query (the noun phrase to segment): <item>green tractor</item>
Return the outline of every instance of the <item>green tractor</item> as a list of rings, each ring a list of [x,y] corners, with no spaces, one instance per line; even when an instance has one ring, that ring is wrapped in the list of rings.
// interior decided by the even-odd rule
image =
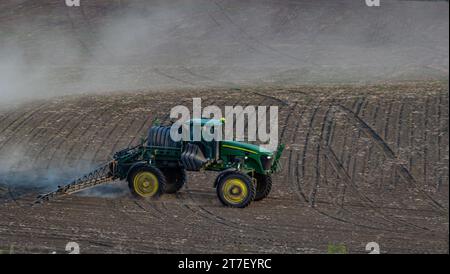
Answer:
[[[200,171],[204,170],[220,172],[214,182],[218,198],[225,206],[242,208],[247,206],[253,201],[263,200],[270,193],[272,185],[272,174],[280,170],[279,160],[285,145],[280,145],[275,153],[253,144],[234,141],[205,141],[202,136],[201,141],[173,141],[170,135],[171,126],[154,125],[149,129],[148,138],[135,147],[125,149],[115,153],[111,162],[100,168],[64,187],[60,187],[57,191],[41,196],[39,202],[61,194],[70,194],[100,184],[114,180],[126,180],[132,194],[139,198],[154,198],[166,193],[175,193],[181,189],[186,182],[186,171]],[[186,123],[191,127],[198,126],[202,127],[223,122],[222,120],[205,119],[191,119]]]

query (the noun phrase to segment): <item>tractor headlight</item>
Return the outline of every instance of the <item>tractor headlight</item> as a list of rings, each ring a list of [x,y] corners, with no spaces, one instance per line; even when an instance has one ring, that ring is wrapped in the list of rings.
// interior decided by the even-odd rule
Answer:
[[[272,161],[272,156],[267,155],[263,155],[262,157],[261,155],[261,162],[262,166],[264,169],[265,170],[269,170],[271,169],[273,160]]]

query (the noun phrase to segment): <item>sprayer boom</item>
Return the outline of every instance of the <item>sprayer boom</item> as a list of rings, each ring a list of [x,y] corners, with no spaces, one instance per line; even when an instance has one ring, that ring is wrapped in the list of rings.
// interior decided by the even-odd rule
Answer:
[[[45,201],[56,198],[63,195],[71,194],[96,186],[113,181],[115,179],[111,171],[112,162],[102,166],[87,174],[64,186],[59,186],[57,190],[43,195],[38,196],[38,198],[34,203],[41,203]]]

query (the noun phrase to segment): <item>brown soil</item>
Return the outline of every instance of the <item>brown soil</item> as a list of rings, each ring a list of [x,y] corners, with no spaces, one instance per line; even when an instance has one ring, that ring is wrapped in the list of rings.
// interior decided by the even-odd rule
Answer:
[[[44,101],[36,101],[0,111],[0,151],[2,167],[0,181],[0,247],[7,252],[13,245],[14,252],[63,253],[66,242],[75,241],[80,244],[82,253],[116,253],[120,252],[157,253],[211,252],[242,253],[326,253],[330,245],[345,245],[349,253],[364,253],[367,242],[378,242],[382,253],[448,253],[448,83],[430,82],[409,83],[363,86],[306,86],[278,89],[262,88],[235,90],[184,90],[126,93],[92,96],[66,97]],[[216,173],[189,173],[188,183],[177,195],[165,195],[156,201],[136,200],[125,191],[115,192],[112,197],[102,197],[102,191],[64,197],[40,206],[29,207],[37,193],[50,189],[108,159],[114,151],[138,142],[156,116],[165,122],[169,109],[178,104],[191,105],[193,97],[201,97],[204,105],[279,105],[279,137],[287,146],[282,158],[283,171],[274,176],[273,190],[267,199],[252,203],[247,209],[232,209],[221,206],[212,187]],[[127,189],[124,182],[116,182],[117,189]]]

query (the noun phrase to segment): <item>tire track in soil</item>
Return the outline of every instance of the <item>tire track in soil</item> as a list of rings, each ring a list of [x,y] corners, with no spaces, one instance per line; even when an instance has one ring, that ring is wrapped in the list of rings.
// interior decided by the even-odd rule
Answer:
[[[50,158],[48,161],[46,168],[49,169],[52,163],[54,163],[54,159],[56,155],[60,150],[62,146],[68,142],[69,138],[74,134],[75,130],[79,129],[80,125],[84,122],[86,118],[91,116],[95,111],[98,111],[94,108],[90,110],[85,112],[78,120],[73,126],[69,127],[71,129],[63,136],[65,137],[61,137],[59,143],[55,146],[54,147],[53,151],[50,156]],[[56,162],[59,163],[59,162],[60,161]]]
[[[439,168],[438,175],[438,179],[436,185],[436,192],[439,193],[443,184],[446,180],[448,186],[448,165],[447,166],[447,175],[444,174],[443,169],[445,170],[445,161],[448,164],[448,159],[449,158],[445,159],[445,155],[449,155],[448,146],[448,94],[443,94],[445,93],[440,92],[439,96],[437,116],[439,133],[437,134],[438,158]],[[442,140],[447,140],[444,145],[447,147],[447,151],[442,152],[442,148],[443,144]],[[445,105],[443,98],[447,98],[447,108]],[[447,110],[447,116],[443,113],[442,109]],[[447,136],[447,138],[444,137]]]
[[[43,109],[50,104],[49,102],[45,102],[32,109],[24,114],[23,112],[19,112],[19,116],[14,119],[3,128],[0,132],[1,135],[11,128],[11,135],[4,141],[0,144],[0,149],[1,151],[11,139],[15,137],[14,132],[20,127],[28,121],[39,111]],[[13,127],[12,126],[17,123],[17,125]]]
[[[109,130],[108,130],[106,134],[101,134],[104,136],[112,137],[116,139],[114,146],[119,142],[125,133],[126,132],[122,129],[120,132],[120,126],[122,122],[123,121],[127,122],[128,116],[126,116],[120,115],[120,119],[114,119],[115,124],[114,122]],[[100,145],[97,145],[93,155],[90,160],[90,164],[92,165],[99,162],[104,162],[109,160],[108,157],[111,157],[111,151],[113,151],[113,148],[108,150],[106,149],[108,152],[105,160],[104,155],[102,159],[98,159],[101,152],[101,151],[105,150],[105,148],[107,144],[108,138],[102,138]],[[127,130],[130,125],[133,122],[127,124],[126,128]],[[117,136],[115,133],[118,129],[120,133]],[[134,121],[134,118],[132,118],[132,121]],[[96,139],[98,139],[98,136],[96,136]]]
[[[388,105],[386,112],[385,110],[384,115],[385,115],[384,120],[383,137],[383,138],[388,146],[387,142],[389,142],[388,136],[389,132],[389,125],[393,102],[390,99]],[[389,174],[390,173],[386,174],[386,171],[383,164],[381,164],[387,162],[385,160],[387,159],[382,159],[384,160],[379,162],[381,165],[381,167],[382,168],[376,169],[381,171],[380,175],[381,179],[380,181],[379,179],[379,189],[381,189],[385,186],[386,182],[386,178],[388,180],[390,179]]]
[[[342,166],[348,174],[350,167],[351,158],[353,155],[355,160],[356,159],[355,155],[356,139],[357,138],[355,132],[352,127],[347,121],[344,131],[344,145],[339,158],[342,164]],[[353,102],[352,109],[354,109],[357,115],[359,115],[362,109],[363,105],[367,100],[366,96],[362,96]],[[344,184],[343,192],[341,199],[340,210],[344,210],[344,204],[347,185],[348,184]],[[351,132],[351,136],[350,151],[347,151],[347,147],[346,142],[349,130]],[[351,179],[353,184],[356,182],[355,177],[352,176]],[[353,175],[357,167],[353,166]],[[319,159],[319,153],[316,157]],[[320,148],[317,149],[320,150]]]
[[[29,237],[32,232],[33,236],[33,239],[41,239],[46,242],[50,240],[58,240],[62,243],[66,243],[68,239],[74,239],[81,244],[86,247],[86,244],[93,244],[96,246],[101,245],[99,246],[110,248],[117,248],[114,244],[115,239],[113,240],[109,237],[102,234],[98,235],[98,231],[93,232],[97,235],[92,235],[92,230],[86,231],[79,231],[75,238],[72,230],[67,230],[72,226],[68,225],[62,227],[64,228],[58,228],[52,227],[51,234],[40,229],[47,224],[45,223],[42,224],[27,226],[27,231],[21,231],[23,227],[19,225],[12,225],[10,230],[15,230],[14,236],[21,235],[22,233],[22,237]],[[142,250],[143,254],[148,249],[152,250],[156,249],[152,246],[148,246],[139,239],[127,237],[127,242],[134,247],[147,248]],[[73,226],[78,226],[78,223]],[[91,237],[94,236],[95,240]],[[102,207],[103,210],[106,207]]]
[[[127,147],[131,147],[134,143],[136,139],[139,134],[140,133],[146,128],[150,127],[150,121],[155,118],[151,115],[145,115],[148,117],[142,120],[145,121],[138,127],[137,131],[133,134],[135,136],[133,137],[132,137],[128,143]],[[149,126],[146,126],[147,125]]]
[[[138,120],[136,117],[133,117],[130,123],[127,123],[127,125],[119,135],[113,145],[109,153],[110,154],[112,154],[116,152],[116,151],[120,149],[118,147],[120,143],[125,143],[122,141],[126,140],[128,140],[131,139],[127,136],[128,137],[124,137],[126,133],[128,133],[133,126]]]
[[[310,136],[312,133],[314,120],[323,101],[323,99],[321,99],[318,103],[318,104],[314,106],[311,116],[308,123],[306,136],[303,144],[303,148],[301,156],[300,165],[301,169],[300,175],[297,180],[298,186],[300,190],[301,186],[305,184],[305,180],[304,179],[306,176],[306,162],[308,146],[310,145]],[[307,203],[311,205],[310,197],[306,197],[306,193],[304,198]]]
[[[424,123],[423,140],[424,144],[426,144],[423,148],[423,162],[422,169],[424,187],[427,187],[428,183],[427,164],[428,166],[428,128],[429,122],[428,118],[429,112],[429,98],[427,95],[424,106],[424,112],[423,121],[424,119],[423,125]]]
[[[317,243],[316,241],[308,241],[312,244],[311,246],[313,246],[314,244],[318,244]],[[304,242],[303,244],[299,244],[299,243],[294,246],[304,246]],[[251,241],[249,242],[254,241],[256,240],[256,241],[257,243],[259,238],[256,238],[255,240],[250,239]],[[248,236],[245,236],[245,240],[248,242],[250,240],[246,239],[249,237]],[[273,245],[270,240],[265,242],[269,242],[269,244],[272,244]],[[212,230],[211,229],[211,228],[210,226],[208,231]],[[223,236],[222,234],[219,236]],[[260,241],[259,241],[260,243],[262,242]],[[267,244],[267,243],[263,243],[266,244]],[[309,229],[311,229],[310,227]],[[202,248],[201,250],[203,250]]]
[[[405,101],[403,100],[400,104],[399,111],[397,116],[396,127],[396,136],[395,140],[396,148],[396,155],[398,155],[399,159],[404,159],[403,151],[402,134],[404,125],[403,124],[405,105]],[[395,187],[397,187],[397,183],[400,177],[399,176],[396,170],[393,170],[392,179],[394,181]],[[406,207],[401,200],[399,202],[402,206]]]
[[[36,124],[36,126],[29,128],[28,127],[28,132],[23,134],[18,134],[21,136],[18,138],[13,138],[15,139],[14,143],[11,144],[7,146],[6,142],[3,147],[11,147],[18,146],[24,143],[27,144],[33,141],[33,140],[36,135],[37,134],[33,134],[39,127],[39,125],[41,125],[47,121],[48,121],[50,117],[55,114],[53,112],[49,112],[41,119],[36,122],[34,121],[36,120],[30,121]],[[23,126],[24,130],[27,129],[26,125]]]
[[[229,230],[223,230],[218,234],[214,234],[217,242],[221,242],[225,241],[219,237],[226,238],[226,237],[243,239],[248,241],[248,236],[237,234],[235,234],[235,231],[242,231],[242,224],[238,225],[234,222],[230,222],[230,219],[223,218],[208,210],[203,206],[198,206],[199,202],[194,200],[190,192],[187,192],[187,198],[191,200],[192,205],[184,203],[177,203],[173,211],[166,206],[166,205],[170,203],[162,201],[145,203],[145,206],[150,207],[150,210],[142,206],[143,200],[137,200],[136,203],[147,212],[157,212],[159,218],[163,218],[164,222],[170,225],[180,225],[180,222],[188,226],[192,224],[186,221],[187,219],[194,216],[210,224],[217,225],[221,227],[225,226]],[[211,227],[204,223],[196,223],[196,227],[200,227],[205,232],[211,233]],[[183,215],[185,214],[180,213],[180,209],[184,209],[183,211],[187,210],[187,213],[184,218],[178,219],[180,218],[175,219],[168,216],[170,214]],[[201,237],[193,234],[189,234],[190,237],[195,236],[195,242],[199,242],[208,243]],[[273,240],[256,237],[255,241],[265,241],[274,242]],[[195,209],[195,207],[200,207],[200,210]],[[218,219],[211,219],[211,216],[216,218]],[[210,216],[202,213],[209,213]],[[176,194],[178,199],[179,194]],[[161,208],[158,207],[159,204]]]
[[[285,157],[281,157],[280,161],[283,160],[285,161],[281,164],[286,168],[283,168],[283,173],[287,173],[286,175],[288,179],[288,188],[293,191],[287,191],[290,193],[294,193],[298,190],[300,192],[295,194],[304,196],[302,189],[297,189],[292,187],[292,184],[289,184],[291,176],[291,169],[292,153],[296,150],[285,148],[285,151],[289,151],[289,154],[286,160],[282,159]],[[286,137],[285,134],[286,130],[288,127],[290,119],[295,110],[298,106],[298,101],[295,101],[293,105],[288,108],[288,113],[286,116],[285,121],[283,125],[281,134],[280,135],[280,143],[287,144],[286,139],[291,139],[295,140],[295,134],[291,136]],[[300,121],[303,117],[303,109],[298,120],[296,118],[296,124],[294,132],[297,132],[299,127]],[[294,145],[295,141],[290,142]]]
[[[310,145],[311,137],[314,133],[314,127],[313,127],[316,116],[318,114],[319,110],[322,106],[323,102],[330,100],[330,98],[338,98],[342,95],[343,91],[339,91],[332,95],[329,94],[325,96],[321,96],[319,101],[315,106],[310,105],[310,109],[305,113],[311,113],[310,117],[307,121],[307,126],[306,124],[307,131],[303,143],[303,147],[300,159],[297,163],[297,169],[301,169],[296,173],[297,176],[296,181],[298,189],[302,188],[301,185],[304,185],[306,176],[307,176],[306,171],[307,153]],[[310,197],[306,197],[306,193],[304,198],[307,203],[311,206],[311,202]]]
[[[236,238],[235,230],[239,230],[242,234],[242,223],[238,226],[229,225],[230,220],[219,216],[222,222],[214,222],[215,225],[222,225],[221,227],[225,226],[232,230],[230,233],[222,230],[219,236],[225,238],[225,236],[232,238]],[[247,240],[248,242],[250,237],[253,235],[257,235],[254,240],[256,242],[267,242],[271,246],[275,246],[277,243],[273,240],[269,238],[262,238],[259,236],[267,236],[271,234],[261,234],[260,232],[256,234],[251,233],[251,230],[246,232],[251,234],[247,235],[242,235],[238,234],[238,238]],[[290,227],[286,228],[287,232],[293,229],[298,230],[300,229],[305,230],[312,230],[314,229],[302,226],[300,227]],[[199,216],[197,211],[188,204],[183,205],[188,208],[193,212],[195,216],[203,218]],[[280,234],[280,227],[275,229],[265,230],[263,232],[273,233],[275,230]],[[203,225],[199,225],[203,228],[210,233],[211,227]],[[163,210],[168,209],[164,206],[169,202],[161,202]],[[317,243],[316,241],[312,240],[308,243]],[[302,244],[299,244],[295,246],[302,246]],[[228,209],[231,210],[239,210],[237,209]],[[339,233],[340,232],[332,231],[335,233]],[[222,240],[217,241],[222,243]],[[178,211],[175,212],[180,215]],[[183,218],[184,221],[187,218]],[[246,223],[245,226],[249,226]],[[203,207],[204,211],[206,209]],[[192,216],[191,214],[187,216]],[[208,222],[210,220],[205,220]]]
[[[351,152],[347,153],[348,147],[347,142],[349,130],[350,126],[347,120],[343,127],[343,142],[341,150],[339,154],[340,164],[341,162],[344,168],[347,160],[347,164],[349,164],[350,159],[351,155]],[[345,196],[347,188],[347,184],[342,184],[341,193],[339,194],[341,202],[336,205],[340,208],[337,210],[344,210],[344,204]],[[360,100],[365,100],[365,97],[353,100],[352,109],[356,109],[359,114],[363,101]],[[320,149],[319,143],[317,146],[316,159],[316,170],[318,170],[319,169]],[[354,149],[353,148],[354,142],[354,137],[350,145],[350,150]],[[316,171],[316,181],[319,179],[320,173]],[[323,134],[323,128],[318,139],[321,139]],[[327,116],[330,110],[330,105],[327,110]],[[346,154],[349,156],[344,160]],[[345,171],[348,172],[348,165],[347,168]],[[353,137],[353,130],[351,132]],[[332,106],[334,104],[334,100],[333,102]],[[326,120],[325,118],[323,124]]]
[[[352,180],[345,169],[337,156],[329,145],[329,144],[325,143],[321,149],[325,150],[324,154],[328,161],[332,166],[337,174],[347,182],[351,186],[353,187]],[[381,231],[398,232],[395,230],[388,229],[381,227],[382,228],[353,222],[334,215],[329,214],[315,206],[311,207],[319,213],[325,216],[340,222],[351,224],[355,226],[374,230]],[[328,130],[323,136],[327,136],[318,142],[323,142],[328,140],[329,132]],[[332,128],[329,126],[323,126],[322,128],[323,130]],[[328,115],[326,115],[324,117],[324,125],[328,118]],[[333,107],[330,104],[330,108],[327,110],[327,114],[329,110]],[[374,224],[374,221],[370,219],[370,223]],[[356,191],[358,195],[362,194]],[[320,157],[319,153],[316,157]],[[342,210],[346,210],[342,207],[341,208]]]
[[[371,142],[370,149],[370,153],[369,158],[370,162],[368,166],[369,178],[369,184],[373,184],[377,189],[381,189],[382,185],[382,180],[383,180],[381,175],[385,173],[379,173],[378,170],[383,169],[382,163],[386,160],[383,155],[376,147],[375,143]],[[386,118],[385,119],[386,112],[384,108],[385,102],[383,101],[378,109],[377,113],[377,117],[373,124],[373,127],[376,132],[383,132],[385,126]]]
[[[119,199],[112,199],[108,202],[112,205],[110,206],[115,209],[114,212],[119,212],[120,215],[136,224],[137,223],[144,231],[148,227],[149,223],[143,221],[144,215],[143,218],[137,218],[132,215],[129,210],[130,209],[126,210],[126,205],[125,207],[123,201],[120,197]],[[156,214],[152,211],[147,210],[144,206],[142,206],[139,200],[134,198],[131,202],[145,213],[149,213],[151,216],[152,222],[161,222],[164,224],[166,224],[165,220],[165,216]],[[156,243],[156,250],[159,255],[160,252],[160,246]],[[161,226],[164,228],[163,232],[165,232],[166,225]],[[131,209],[135,212],[136,210]]]
[[[14,108],[2,114],[1,117],[0,121],[0,125],[5,125],[9,124],[7,122],[9,118],[14,117],[14,115],[22,115],[23,113],[23,109],[18,108]],[[4,126],[1,130],[0,128],[0,133],[4,133],[2,132],[6,129],[5,128]]]
[[[411,172],[413,172],[413,157],[414,139],[414,118],[413,120],[414,111],[412,108],[411,104],[410,106],[411,110],[409,113],[408,119],[409,129],[408,149],[408,167]]]
[[[329,145],[330,143],[331,131],[333,127],[333,119],[330,119],[330,111],[334,113],[333,106],[335,104],[334,99],[328,106],[323,119],[321,133],[320,131],[318,144],[316,146],[316,188],[316,190],[322,177],[326,180],[327,181],[327,176],[323,177],[320,171],[320,159],[323,154],[324,163],[324,169],[327,167],[328,159],[327,151],[321,152],[323,150],[329,150],[333,153],[334,157],[334,163],[338,163],[333,166],[335,169],[337,165],[340,169],[342,173],[347,176],[347,180],[343,181],[350,181],[350,178],[347,172],[342,163],[338,160],[339,158],[332,150],[332,149]],[[344,201],[346,185],[344,185],[344,189],[341,193],[340,204],[339,201],[339,196],[335,199],[331,200],[336,202],[333,202],[331,204],[338,208],[337,215],[342,215],[343,213],[347,213],[354,216],[354,212],[348,211],[344,206]],[[343,175],[339,175],[332,178],[338,178],[338,180],[342,180]],[[370,219],[369,222],[373,224],[374,223],[379,223]],[[363,216],[362,215],[362,219],[369,220]],[[353,108],[355,108],[356,100],[353,105]],[[346,152],[343,148],[342,153]],[[315,204],[311,207],[316,208]],[[339,174],[339,172],[335,170],[336,173]],[[343,157],[341,154],[341,158]]]
[[[104,109],[98,117],[102,119],[102,123],[94,124],[95,123],[90,123],[86,129],[82,134],[79,139],[83,138],[88,132],[90,136],[88,139],[83,145],[81,149],[77,151],[78,156],[75,162],[75,163],[79,164],[83,162],[82,160],[92,142],[98,138],[99,132],[99,131],[107,125],[110,120],[111,116],[111,107],[112,105],[107,106],[103,105]],[[74,143],[65,160],[70,159],[69,156],[70,157],[74,150],[76,146],[76,144]],[[86,160],[86,164],[87,162],[89,166],[92,164],[92,155],[91,158]],[[95,130],[91,131],[91,127],[93,126],[96,125]],[[105,119],[106,114],[108,114],[108,118]]]
[[[297,134],[300,128],[300,124],[302,121],[304,117],[305,112],[307,108],[303,107],[296,118],[294,130],[290,139],[291,139],[291,143],[295,145],[296,143],[297,137],[301,134]],[[293,149],[289,150],[288,165],[287,163],[288,169],[288,177],[291,176],[292,168],[292,164],[298,163],[299,152],[296,150],[292,150]],[[303,190],[299,181],[297,181],[296,184],[296,190],[298,191],[297,196],[298,194],[307,202],[308,202],[308,198],[306,198],[306,195]],[[292,155],[293,151],[294,151],[294,156],[297,156],[297,160],[293,163],[292,162]],[[298,108],[298,104],[296,104],[291,110],[289,114],[290,117],[291,113],[295,111],[293,109]],[[312,98],[308,98],[306,104],[307,105],[309,105],[313,100]],[[295,166],[295,170],[298,176],[298,166]],[[290,124],[286,122],[285,127],[286,128]],[[292,182],[295,180],[289,180]],[[290,118],[289,116],[288,119]]]
[[[404,180],[417,189],[419,193],[429,200],[431,206],[436,208],[439,211],[444,214],[447,209],[425,192],[420,187],[412,176],[408,169],[400,162],[400,164],[396,156],[390,147],[386,143],[377,133],[352,111],[344,106],[338,105],[339,109],[340,109],[346,113],[356,122],[363,132],[373,139],[378,147],[380,148],[387,158],[394,161],[393,163],[399,170],[400,175]]]
[[[51,121],[59,121],[65,117],[67,113],[63,112],[59,112],[59,113],[52,109],[43,119],[42,118],[38,124],[36,121],[36,126],[30,131],[34,131],[37,127],[39,129],[28,138],[27,144],[30,144],[34,139],[36,143],[41,143],[40,140],[42,139],[44,143],[50,139],[47,139],[49,135],[52,136],[52,134],[47,134],[51,128],[43,125],[50,125],[55,124]],[[37,161],[37,154],[32,152],[35,151],[29,147],[24,154],[21,161],[17,162],[17,166],[21,166],[25,163],[31,163],[31,167],[37,167],[36,163]],[[54,136],[50,138],[54,138],[55,134]]]
[[[424,150],[423,135],[424,137],[422,130],[425,131],[421,126],[423,126],[423,120],[422,116],[425,111],[424,106],[423,108],[424,103],[421,99],[413,100],[411,107],[410,124],[411,122],[410,135],[409,162],[409,169],[411,173],[415,178],[419,178],[419,180],[424,178],[423,169],[423,154]]]
[[[352,175],[349,179],[351,180],[351,183],[355,190],[357,191],[358,195],[368,201],[370,207],[376,213],[382,216],[382,218],[392,224],[396,224],[405,225],[414,229],[429,230],[429,229],[425,227],[421,227],[409,222],[397,218],[391,214],[378,210],[378,205],[374,203],[374,201],[361,193],[358,189],[357,185],[355,183],[355,178],[354,174],[355,174],[356,167],[354,164]],[[388,116],[391,116],[392,104],[390,104],[388,108]],[[387,128],[389,123],[389,119],[385,118],[385,129]],[[360,109],[359,108],[355,111],[355,115],[359,116]],[[354,147],[355,140],[352,140],[351,146]],[[347,164],[347,168],[344,168],[348,173],[349,167]],[[385,130],[385,135],[387,138],[387,130]],[[358,129],[358,135],[362,132]],[[350,155],[356,155],[354,152]],[[361,216],[358,217],[365,219],[365,218]],[[345,167],[345,163],[341,166]],[[369,219],[370,222],[374,220]],[[349,160],[346,162],[349,163]]]
[[[348,155],[347,162],[347,169],[346,167],[347,173],[349,169],[350,159],[351,155],[356,155],[355,151],[353,151]],[[365,109],[361,109],[359,106],[355,111],[356,115],[360,116],[358,115]],[[361,131],[362,130],[358,129],[357,138],[357,140],[359,140],[361,136]],[[356,168],[354,165],[352,173],[353,174],[355,174],[356,170]],[[385,119],[386,124],[385,124],[384,128],[388,127],[387,122],[389,120]],[[355,183],[355,177],[352,175],[352,183]],[[369,158],[367,158],[363,160],[365,165]],[[353,138],[352,143],[353,144],[357,143],[356,142],[355,138]],[[367,101],[365,102],[368,103],[368,101],[366,97],[363,99]],[[373,149],[372,144],[370,147],[371,151]],[[369,199],[372,204],[374,202],[370,199]],[[370,152],[368,156],[370,157]],[[348,121],[347,121],[348,123],[350,122]],[[353,158],[356,159],[356,157]],[[344,165],[345,167],[345,162]]]
[[[327,106],[323,116],[324,116],[321,126],[322,129],[318,136],[317,135],[318,139],[316,143],[315,162],[314,169],[315,173],[314,180],[314,184],[311,188],[308,198],[310,202],[309,204],[313,209],[315,206],[316,197],[318,190],[319,186],[321,177],[320,172],[320,159],[321,147],[320,142],[322,142],[323,134],[329,114],[329,112],[335,101],[336,100],[332,99]],[[345,139],[347,137],[344,137],[344,141]]]
[[[101,142],[100,145],[96,145],[95,148],[93,155],[90,160],[89,159],[91,165],[95,164],[95,163],[99,162],[100,160],[97,159],[100,152],[105,146],[105,145],[108,140],[108,138],[101,138]],[[114,119],[114,123],[113,124],[107,123],[108,127],[110,124],[112,127],[108,130],[106,134],[101,134],[104,136],[114,136],[114,133],[118,128],[121,122],[127,118],[120,114],[118,119]],[[95,139],[99,139],[96,133],[94,140]],[[107,161],[107,159],[101,159],[102,163],[103,161]],[[109,128],[105,126],[104,130],[108,129]],[[99,133],[98,130],[97,133]]]
[[[288,176],[292,178],[291,164],[290,164],[292,160],[292,151],[293,150],[289,151],[288,164]],[[299,119],[297,119],[296,127],[295,125],[296,131],[295,129],[294,133],[297,132],[298,128],[298,126],[303,115],[303,111],[304,113],[305,109],[303,109],[300,116],[301,116],[301,118]],[[296,170],[297,183],[299,186],[299,179],[298,164]],[[311,120],[314,120],[312,116],[310,122],[310,126],[308,127],[309,131],[308,129],[309,132],[312,127],[312,126]],[[295,138],[296,134],[294,134],[292,143],[295,143]],[[316,106],[316,114],[319,107],[321,102],[319,102],[319,106]],[[299,157],[297,152],[297,158],[296,162],[298,163],[299,162],[298,157]],[[304,193],[303,196],[306,201],[308,200],[305,195]],[[303,150],[303,153],[305,153],[305,150]],[[314,190],[312,190],[312,193],[314,193]],[[316,163],[316,167],[318,164],[319,163]],[[309,105],[309,102],[306,104]],[[283,133],[282,131],[282,135],[284,135]],[[315,177],[318,178],[318,177],[319,176]]]
[[[78,113],[74,108],[72,116],[69,111],[68,113],[64,111],[64,112],[61,113],[61,117],[57,121],[61,120],[63,116],[64,117],[67,117],[65,116],[70,115],[66,122],[65,121],[61,122],[61,126],[55,130],[51,136],[44,144],[35,156],[33,156],[32,161],[32,166],[35,166],[36,162],[40,159],[44,152],[48,152],[49,149],[48,149],[50,145],[53,145],[54,141],[59,138],[61,139],[60,134],[61,132],[67,128],[69,128],[69,132],[71,132],[75,129],[72,127],[73,128],[68,127],[73,121],[79,119]],[[51,158],[47,160],[47,168],[50,164],[52,159]]]
[[[319,166],[319,162],[317,161],[320,161],[319,158],[320,157],[318,153],[317,155],[316,166],[316,180],[317,180],[318,177],[319,179],[320,174],[317,173],[318,169],[317,167]],[[325,120],[326,120],[328,113],[329,110],[327,110],[327,115],[325,116]],[[360,108],[362,102],[360,103],[358,108]],[[339,165],[345,170],[343,166],[342,165],[342,164]],[[369,220],[372,222],[373,224],[373,220]],[[348,178],[350,178],[350,175],[349,177],[347,173]],[[316,185],[317,185],[317,181],[316,181]],[[412,226],[416,227],[415,225]],[[331,106],[330,104],[329,108]],[[347,161],[348,163],[350,162],[348,161]],[[354,168],[356,168],[355,165]],[[324,127],[324,124],[322,124],[323,125]],[[322,128],[323,131],[323,126]],[[291,158],[291,153],[290,156]],[[314,194],[313,197],[315,196]],[[409,222],[408,224],[410,224]],[[358,111],[359,113],[359,110]]]
[[[424,163],[424,168],[427,168],[426,174],[428,179],[424,186],[431,196],[432,196],[447,208],[448,208],[448,198],[446,198],[444,192],[448,192],[448,190],[440,189],[440,187],[443,181],[443,174],[446,169],[446,160],[442,159],[442,138],[446,133],[445,126],[443,127],[441,122],[442,116],[441,103],[442,105],[442,90],[438,94],[429,96],[427,102],[426,101],[428,115],[429,117],[426,122],[427,126],[426,130],[423,135],[426,135],[426,144],[428,144],[425,153],[427,154],[426,161],[426,166]],[[448,143],[443,145],[448,148]]]
[[[289,151],[288,162],[288,177],[291,182],[295,183],[297,191],[298,189],[297,195],[300,199],[303,198],[306,203],[310,203],[309,199],[303,190],[304,179],[306,175],[305,168],[305,163],[307,148],[308,148],[309,136],[311,133],[314,117],[323,101],[329,98],[327,97],[320,99],[317,105],[316,104],[314,108],[310,103],[314,100],[308,97],[306,105],[310,106],[307,113],[311,113],[311,109],[314,109],[309,120],[309,125],[307,125],[307,130],[300,161],[300,153],[295,150],[294,157],[297,156],[295,162],[292,162],[293,155],[291,150]],[[302,135],[298,133],[299,126],[303,119],[307,109],[305,106],[301,111],[299,116],[296,122],[295,128],[295,132],[293,132],[292,143],[296,144],[297,135]],[[290,167],[294,164],[294,168]],[[294,178],[294,174],[295,172],[295,180]]]
[[[388,111],[390,118],[385,120],[390,122],[384,127],[391,127],[390,131],[384,130],[389,134],[385,133],[384,139],[386,142],[396,154],[398,159],[401,160],[403,159],[400,154],[400,153],[402,122],[404,107],[404,102],[397,102],[394,101],[390,102]],[[388,172],[385,172],[386,176],[383,181],[387,181],[390,183],[387,187],[387,190],[393,190],[398,186],[397,181],[396,170],[389,165],[388,164],[389,169]],[[390,98],[389,101],[394,100]]]
[[[439,128],[438,109],[439,99],[440,94],[436,94],[435,96],[430,96],[428,103],[428,114],[429,116],[427,124],[427,139],[429,144],[427,151],[427,163],[426,167],[428,168],[427,172],[428,178],[428,182],[426,185],[428,191],[438,200],[440,200],[436,192],[436,186],[439,179],[439,169],[440,161],[438,157],[439,151],[437,140],[437,136],[439,133],[435,130]],[[441,201],[443,204],[445,203]]]
[[[145,201],[141,199],[134,201],[137,206],[146,212],[151,214],[164,223],[163,227],[166,228],[166,226],[173,226],[175,227],[181,224],[189,227],[191,224],[185,221],[191,216],[189,210],[186,216],[180,220],[180,219],[171,218],[169,215],[172,211],[169,212],[165,206],[161,210],[157,205],[157,203],[164,205],[164,202],[145,202]],[[178,205],[176,207],[176,214],[182,215],[184,211],[182,206]],[[196,223],[196,227],[206,231],[211,230],[203,224]],[[188,235],[184,234],[183,237],[184,238],[192,239],[193,236],[191,232]],[[139,222],[143,222],[140,220],[130,216],[128,212],[123,212],[130,218],[135,219]],[[196,237],[194,242],[203,242],[202,238]],[[173,237],[173,235],[170,236]]]
[[[71,160],[74,163],[79,165],[81,162],[81,158],[85,153],[89,144],[94,139],[92,135],[85,143],[84,141],[81,150],[77,151],[78,156],[76,156],[76,160],[74,162],[75,156],[73,159],[72,156],[79,143],[73,142],[69,147],[68,151],[64,155],[63,159],[60,161],[61,165],[68,165],[72,166]],[[99,121],[99,119],[103,119],[103,117],[107,114],[109,109],[112,106],[104,104],[98,108],[95,115],[92,120],[95,121]],[[81,134],[77,134],[77,140],[79,141],[83,139],[86,135],[86,134],[91,132],[91,128],[96,124],[92,123],[88,123],[86,128],[79,133]],[[104,110],[98,111],[102,106]],[[97,129],[98,131],[98,126]]]
[[[442,173],[441,169],[442,155],[441,149],[442,141],[442,137],[441,132],[438,132],[437,137],[436,135],[437,149],[437,161],[438,165],[436,166],[434,170],[434,174],[437,174],[437,178],[435,188],[435,192],[438,193],[442,184]],[[438,100],[437,105],[437,123],[439,131],[442,129],[442,125],[441,121],[442,117],[442,112],[441,108],[442,104],[442,93],[441,91],[437,99]]]
[[[379,165],[386,160],[384,159],[380,160],[381,156],[377,153],[375,144],[373,142],[369,142],[369,148],[366,159],[364,159],[364,167],[363,171],[366,176],[364,176],[364,185],[367,186],[371,184],[368,180],[368,178],[376,178],[378,188],[382,188],[380,187],[385,184],[382,183],[383,177],[380,181],[378,178],[381,175],[376,171],[383,170],[383,166]],[[377,105],[374,112],[371,120],[368,121],[373,121],[371,127],[375,128],[377,127],[379,131],[385,132],[386,127],[387,127],[386,123],[387,119],[386,118],[382,119],[377,117],[381,117],[380,112],[386,114],[387,112],[379,110],[382,109],[380,100],[377,100]],[[384,124],[379,124],[376,122],[380,122],[384,120]],[[374,156],[376,161],[371,161]],[[369,165],[374,162],[375,162],[375,165]],[[376,175],[374,177],[374,171]],[[384,172],[380,173],[383,175]]]

